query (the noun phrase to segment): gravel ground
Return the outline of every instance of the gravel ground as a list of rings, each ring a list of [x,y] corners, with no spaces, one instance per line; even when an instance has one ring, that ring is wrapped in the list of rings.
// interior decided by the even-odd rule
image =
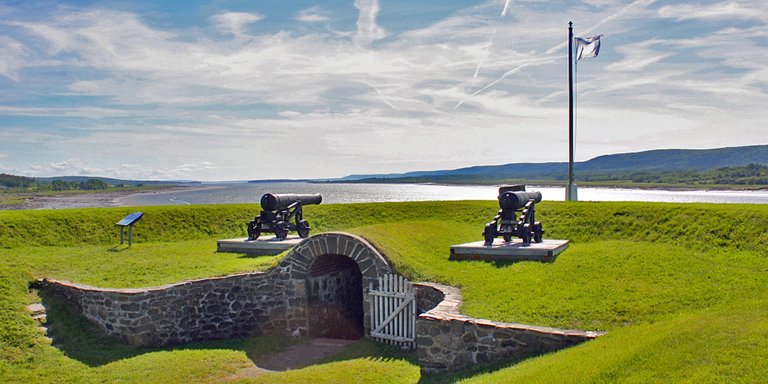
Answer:
[[[175,187],[164,189],[154,189],[140,192],[132,191],[122,191],[104,192],[58,195],[30,195],[25,202],[20,204],[4,205],[0,204],[0,210],[18,210],[41,209],[52,209],[102,207],[112,207],[123,206],[120,202],[121,198],[134,195],[150,193],[154,193],[178,190],[186,187]]]

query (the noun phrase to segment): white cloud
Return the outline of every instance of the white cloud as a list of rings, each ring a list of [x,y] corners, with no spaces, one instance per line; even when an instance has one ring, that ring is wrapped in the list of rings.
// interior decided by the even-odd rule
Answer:
[[[0,114],[12,116],[61,117],[70,117],[93,118],[93,119],[111,117],[124,117],[131,116],[130,112],[122,109],[82,106],[67,108],[62,107],[56,108],[44,107],[4,106],[0,105]]]
[[[70,159],[65,161],[51,163],[46,167],[41,168],[41,172],[49,172],[50,175],[97,175],[109,174],[113,173],[106,169],[97,167],[93,167],[85,163],[79,159]]]
[[[225,33],[230,33],[236,36],[241,36],[245,34],[245,30],[247,25],[254,23],[265,18],[261,15],[256,13],[234,12],[224,12],[211,17],[211,19],[219,30]]]
[[[727,20],[731,19],[752,20],[768,20],[765,3],[761,1],[755,2],[723,1],[719,1],[713,4],[680,4],[665,6],[659,9],[659,15],[668,18],[674,18],[678,20],[702,19],[709,20]]]
[[[662,52],[656,49],[664,43],[656,39],[620,46],[614,49],[625,57],[623,60],[604,66],[606,71],[634,72],[645,71],[647,67],[657,63],[672,55],[672,53]]]
[[[654,148],[665,137],[678,137],[695,129],[706,132],[681,141],[681,146],[709,146],[727,115],[735,133],[728,140],[745,142],[760,137],[756,122],[768,120],[763,107],[767,102],[768,70],[763,63],[765,24],[720,26],[714,19],[704,18],[700,35],[670,17],[659,18],[659,7],[651,0],[628,2],[593,0],[586,5],[562,10],[560,4],[511,2],[508,17],[500,18],[501,0],[462,10],[419,29],[386,33],[378,24],[378,1],[357,1],[358,25],[352,37],[300,26],[302,32],[286,30],[254,35],[246,33],[248,25],[263,17],[252,13],[220,13],[209,21],[237,38],[223,37],[208,30],[166,30],[148,25],[139,15],[105,9],[53,14],[44,20],[15,22],[12,34],[0,39],[0,47],[19,59],[6,64],[25,95],[46,93],[73,106],[10,103],[0,106],[0,116],[49,118],[59,125],[43,131],[0,125],[0,151],[9,152],[4,143],[44,150],[30,155],[44,158],[26,163],[51,163],[72,171],[96,169],[114,176],[218,179],[344,176],[349,173],[406,171],[455,167],[487,163],[564,160],[557,155],[568,147],[562,133],[567,124],[564,55],[568,17],[578,20],[579,33],[606,33],[602,56],[579,65],[578,91],[581,157]],[[511,149],[498,141],[536,130],[536,145]],[[289,14],[290,21],[318,22],[329,16],[318,7]],[[279,166],[254,167],[250,157],[297,158]],[[25,77],[39,69],[66,74],[41,80]],[[615,142],[586,132],[617,133]],[[647,29],[647,22],[667,25],[656,29]],[[50,79],[54,86],[45,89],[39,84]]]
[[[380,9],[378,0],[355,0],[355,7],[359,9],[359,14],[357,22],[357,32],[353,40],[358,47],[364,47],[374,41],[386,37],[386,31],[377,24],[377,16]]]
[[[19,80],[18,73],[19,69],[23,68],[27,55],[27,50],[21,42],[6,36],[0,36],[0,57],[3,57],[0,61],[0,75],[4,76],[12,80],[17,81]]]
[[[330,20],[330,17],[319,7],[313,7],[306,9],[302,10],[297,14],[296,19],[303,22],[312,23],[325,22]]]
[[[138,164],[121,164],[115,167],[96,167],[80,159],[75,158],[42,165],[30,164],[26,170],[21,170],[24,174],[36,177],[75,176],[98,176],[127,179],[154,180],[187,179],[199,172],[218,169],[212,163],[205,161],[177,165],[172,167],[148,168]]]

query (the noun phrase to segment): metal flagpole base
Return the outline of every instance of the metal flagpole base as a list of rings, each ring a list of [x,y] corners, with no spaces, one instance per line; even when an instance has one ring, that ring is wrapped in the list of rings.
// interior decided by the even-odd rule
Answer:
[[[566,188],[566,201],[578,201],[577,192],[577,185],[574,183],[569,183]]]

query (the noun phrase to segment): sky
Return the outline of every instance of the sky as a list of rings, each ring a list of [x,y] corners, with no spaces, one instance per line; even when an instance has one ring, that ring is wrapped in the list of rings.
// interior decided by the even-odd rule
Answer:
[[[599,57],[580,60],[576,67],[576,161],[583,161],[600,155],[668,148],[702,149],[768,143],[768,2],[761,0],[677,2],[646,0],[517,1],[400,0],[290,1],[261,0],[165,1],[117,0],[72,1],[0,0],[0,172],[30,176],[84,175],[136,179],[239,180],[289,178],[327,178],[361,174],[451,169],[469,166],[529,162],[563,162],[568,160],[568,21],[573,21],[574,36],[602,35]]]

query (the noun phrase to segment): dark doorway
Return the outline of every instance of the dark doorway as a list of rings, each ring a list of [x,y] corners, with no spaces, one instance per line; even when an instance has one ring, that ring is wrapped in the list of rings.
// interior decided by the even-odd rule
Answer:
[[[313,337],[322,337],[346,339],[360,339],[363,335],[363,317],[364,319],[362,276],[361,272],[355,261],[346,256],[340,255],[323,255],[313,260],[308,281],[309,297],[309,335]]]

